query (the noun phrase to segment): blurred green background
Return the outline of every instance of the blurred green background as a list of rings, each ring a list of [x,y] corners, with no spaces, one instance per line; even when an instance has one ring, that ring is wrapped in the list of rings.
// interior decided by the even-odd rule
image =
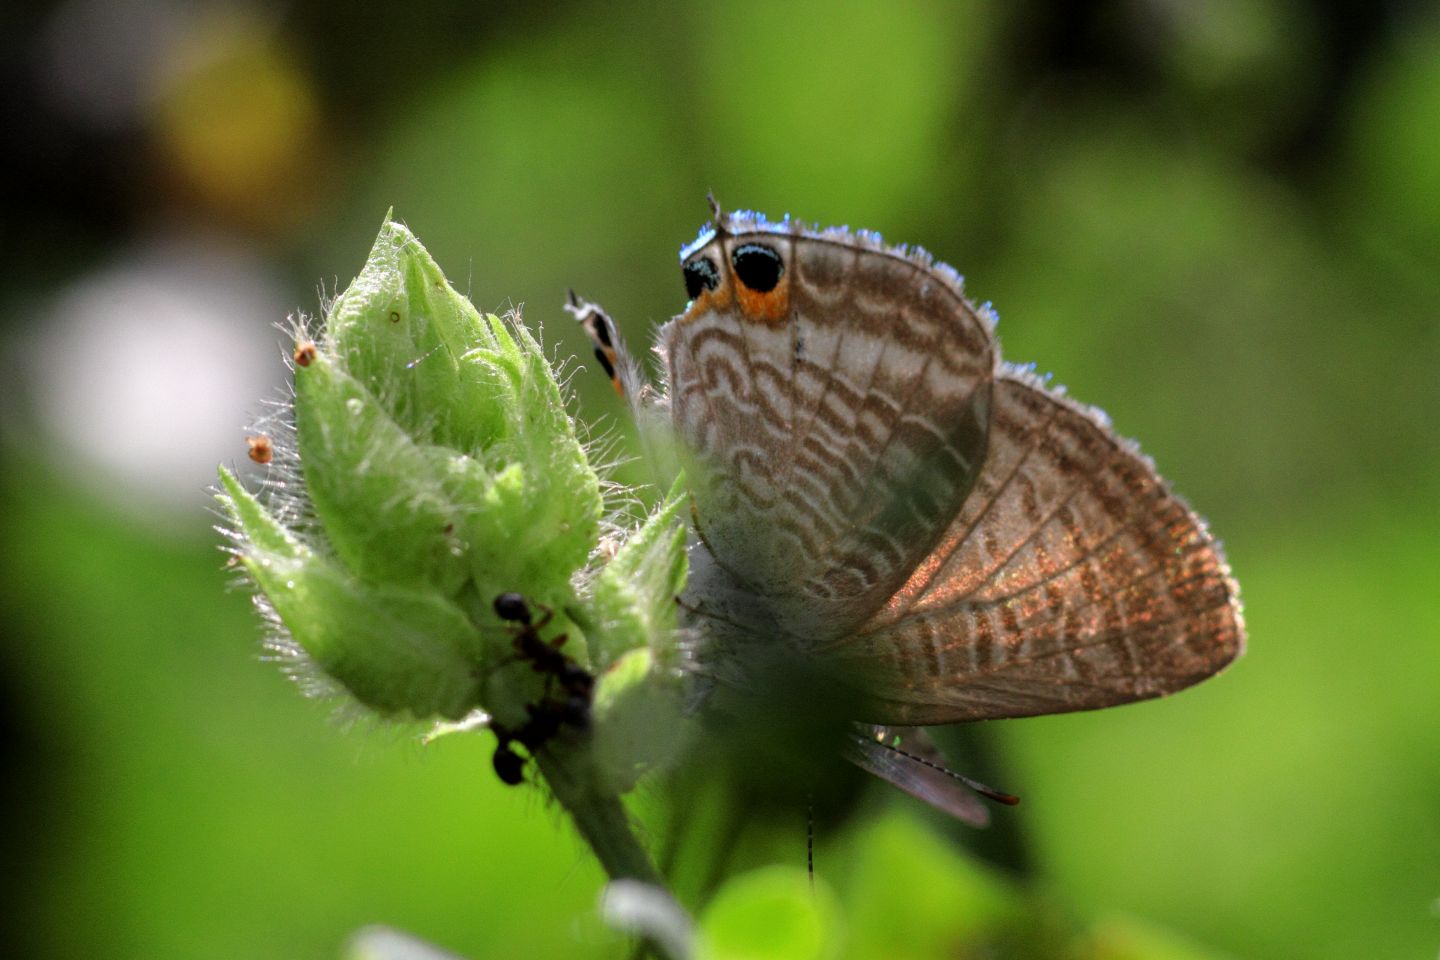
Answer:
[[[820,835],[820,875],[840,878],[842,912],[875,888],[904,889],[914,870],[884,874],[874,840],[895,833],[965,849],[1085,928],[1133,917],[1216,957],[1432,957],[1440,946],[1440,46],[1440,17],[1430,4],[1250,0],[991,3],[415,3],[395,5],[72,0],[5,6],[0,80],[8,124],[4,304],[3,649],[4,798],[13,956],[331,958],[354,927],[389,922],[472,957],[621,956],[592,913],[600,872],[538,791],[504,789],[490,771],[488,738],[449,738],[434,745],[302,696],[262,655],[247,596],[228,587],[205,495],[216,462],[244,461],[244,425],[284,384],[278,321],[350,280],[391,205],[482,310],[520,303],[560,358],[589,354],[560,305],[567,286],[606,303],[635,343],[685,302],[675,253],[705,219],[707,189],[728,205],[871,229],[926,247],[967,274],[971,297],[996,304],[1006,358],[1037,364],[1135,438],[1224,538],[1246,605],[1251,650],[1227,675],[1172,699],[1091,714],[994,723],[972,732],[954,763],[1026,798],[985,836],[950,828],[882,786],[851,824]],[[576,378],[577,413],[602,427],[623,413],[600,376]],[[803,862],[803,818],[774,856]]]

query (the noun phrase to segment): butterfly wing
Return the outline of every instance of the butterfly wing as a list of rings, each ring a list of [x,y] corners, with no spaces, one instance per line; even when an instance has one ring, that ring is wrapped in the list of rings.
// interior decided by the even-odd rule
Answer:
[[[1076,404],[1020,371],[1006,371],[996,382],[987,460],[973,492],[929,556],[857,634],[831,643],[823,655],[835,657],[873,700],[868,721],[902,724],[930,724],[1086,710],[1155,697],[1189,686],[1219,671],[1242,651],[1244,637],[1237,592],[1219,547],[1200,520],[1169,488],[1133,445],[1116,437],[1100,414]]]
[[[984,455],[996,353],[989,320],[964,301],[958,276],[923,255],[887,249],[871,238],[841,232],[817,234],[733,216],[686,254],[687,279],[694,280],[690,308],[661,330],[673,424],[687,452],[698,531],[714,563],[697,565],[692,594],[711,602],[728,591],[759,611],[769,633],[809,639],[847,635],[884,603],[935,545],[971,489]],[[713,569],[726,586],[706,581]]]

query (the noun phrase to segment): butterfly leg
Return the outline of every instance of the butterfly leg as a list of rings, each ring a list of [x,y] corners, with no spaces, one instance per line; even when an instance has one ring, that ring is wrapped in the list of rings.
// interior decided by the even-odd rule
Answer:
[[[627,347],[610,315],[598,304],[581,298],[571,289],[564,309],[576,319],[591,341],[595,356],[617,393],[626,399],[657,482],[663,490],[671,484],[678,470],[669,430],[669,414],[663,394],[648,382],[641,362]]]
[[[591,341],[595,356],[617,393],[636,403],[647,389],[640,372],[640,367],[626,347],[608,313],[600,305],[578,297],[572,288],[568,293],[568,300],[564,307],[579,323]]]

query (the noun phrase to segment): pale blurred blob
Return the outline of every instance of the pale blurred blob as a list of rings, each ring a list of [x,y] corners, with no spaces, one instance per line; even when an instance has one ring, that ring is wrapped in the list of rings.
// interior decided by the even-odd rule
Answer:
[[[1186,126],[1207,138],[1243,150],[1262,151],[1293,134],[1297,125],[1306,121],[1322,88],[1316,74],[1323,64],[1313,14],[1293,0],[1208,0],[1202,4],[1183,0],[1127,0],[1128,28],[1136,48],[1146,52],[1182,99],[1171,107],[1184,112]]]
[[[404,932],[381,926],[370,926],[357,931],[346,949],[343,960],[462,960],[457,955],[447,952]]]
[[[61,293],[39,324],[36,337],[21,348],[26,387],[42,431],[72,464],[69,474],[150,517],[192,527],[206,504],[218,462],[244,461],[244,425],[257,410],[257,397],[276,396],[285,369],[280,354],[282,334],[272,326],[286,315],[278,285],[259,262],[219,240],[196,235],[178,235],[143,243],[111,265],[77,281]]]
[[[67,115],[100,129],[113,130],[135,125],[144,117],[163,64],[179,38],[187,32],[201,6],[173,0],[71,0],[56,7],[45,29],[40,66],[41,85]]]
[[[276,18],[247,0],[203,0],[194,4],[172,0],[72,0],[58,7],[47,24],[42,52],[37,62],[41,88],[64,114],[87,126],[110,131],[136,129],[146,133],[146,193],[152,207],[175,203],[195,210],[207,220],[249,231],[274,232],[306,218],[322,195],[330,163],[322,157],[327,140],[312,79]]]
[[[216,219],[242,228],[271,230],[296,223],[310,213],[322,192],[326,167],[320,155],[323,141],[317,95],[291,44],[270,21],[245,8],[225,8],[197,21],[175,45],[159,73],[151,127],[156,155],[188,201]]]

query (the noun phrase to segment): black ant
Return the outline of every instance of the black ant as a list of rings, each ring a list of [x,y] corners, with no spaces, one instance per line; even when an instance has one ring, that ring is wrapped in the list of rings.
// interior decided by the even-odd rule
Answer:
[[[536,672],[545,675],[545,696],[539,703],[526,705],[529,718],[524,726],[514,732],[492,724],[499,743],[492,762],[499,780],[509,785],[517,785],[522,781],[524,760],[511,747],[511,742],[519,742],[532,752],[555,736],[564,724],[579,730],[588,730],[594,679],[591,674],[561,650],[567,638],[563,633],[546,643],[538,633],[553,617],[553,611],[541,606],[544,612],[539,622],[535,622],[529,605],[520,593],[509,592],[498,595],[493,604],[496,615],[514,625],[514,647],[518,658],[529,663]],[[564,697],[551,696],[551,685],[558,682]]]
[[[568,635],[560,634],[547,643],[539,636],[539,631],[553,619],[553,611],[542,606],[543,615],[539,622],[534,622],[527,602],[520,593],[508,592],[498,595],[493,605],[496,613],[501,619],[520,625],[514,636],[514,647],[519,658],[530,663],[536,672],[546,675],[547,680],[557,680],[567,695],[582,697],[587,704],[593,687],[593,678],[590,673],[561,651]]]

